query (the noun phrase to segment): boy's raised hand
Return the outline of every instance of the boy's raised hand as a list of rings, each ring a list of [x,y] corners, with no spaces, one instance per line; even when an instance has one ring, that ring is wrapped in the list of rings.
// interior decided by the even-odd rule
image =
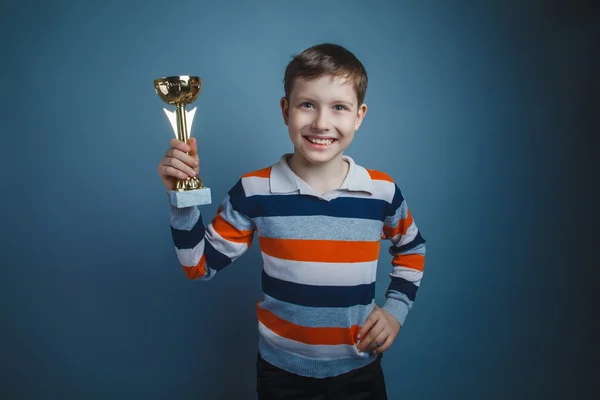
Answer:
[[[175,189],[177,180],[180,179],[184,180],[190,177],[198,176],[199,171],[199,160],[197,150],[196,138],[191,138],[187,144],[173,137],[170,142],[170,147],[166,152],[164,156],[161,160],[158,167],[158,173],[167,190],[171,190]]]
[[[388,312],[375,305],[373,310],[368,317],[358,334],[359,343],[356,348],[362,352],[372,352],[376,354],[382,353],[390,347],[397,336],[401,328],[401,324]]]

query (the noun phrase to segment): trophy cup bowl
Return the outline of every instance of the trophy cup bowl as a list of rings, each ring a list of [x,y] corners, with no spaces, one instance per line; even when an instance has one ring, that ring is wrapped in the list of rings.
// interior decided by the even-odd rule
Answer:
[[[177,139],[187,144],[190,138],[187,120],[190,119],[190,130],[192,121],[195,113],[195,109],[190,112],[186,111],[186,106],[194,102],[198,97],[200,93],[202,85],[202,81],[200,77],[183,75],[181,76],[171,76],[159,78],[154,80],[154,87],[157,94],[161,100],[170,105],[176,105],[176,112],[171,112],[164,108],[164,110],[170,121]],[[184,180],[178,179],[175,190],[170,191],[171,203],[177,207],[186,207],[197,205],[210,204],[210,189],[204,187],[200,178],[196,176]]]
[[[201,78],[194,76],[173,76],[169,77],[165,77],[154,80],[154,84],[157,95],[166,103],[171,105],[184,104],[191,104],[197,99],[200,93],[202,84]]]

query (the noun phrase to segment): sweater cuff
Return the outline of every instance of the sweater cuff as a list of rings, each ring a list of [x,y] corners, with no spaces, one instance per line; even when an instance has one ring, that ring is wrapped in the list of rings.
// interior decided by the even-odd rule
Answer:
[[[381,308],[387,311],[403,326],[405,322],[407,315],[410,309],[408,305],[404,302],[400,300],[392,298],[387,298],[384,304]]]
[[[191,230],[195,226],[198,221],[200,217],[200,212],[198,208],[194,206],[182,208],[178,208],[171,204],[170,207],[170,223],[173,228],[180,230]]]

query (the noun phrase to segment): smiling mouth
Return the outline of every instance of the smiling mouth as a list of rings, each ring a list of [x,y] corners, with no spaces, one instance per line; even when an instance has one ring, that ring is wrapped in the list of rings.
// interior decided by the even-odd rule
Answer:
[[[311,137],[308,136],[303,138],[307,139],[306,140],[313,144],[325,146],[331,145],[336,139],[329,138],[325,138]]]

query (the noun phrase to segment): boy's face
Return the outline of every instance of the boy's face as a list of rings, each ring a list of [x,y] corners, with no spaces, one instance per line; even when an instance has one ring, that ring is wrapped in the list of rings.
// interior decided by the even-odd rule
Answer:
[[[353,140],[354,132],[358,130],[366,113],[367,108],[365,104],[358,105],[357,97],[354,84],[341,77],[327,75],[310,80],[295,78],[289,101],[282,97],[281,102],[282,113],[295,149],[295,155],[302,156],[309,164],[322,164],[341,159],[343,152]]]

